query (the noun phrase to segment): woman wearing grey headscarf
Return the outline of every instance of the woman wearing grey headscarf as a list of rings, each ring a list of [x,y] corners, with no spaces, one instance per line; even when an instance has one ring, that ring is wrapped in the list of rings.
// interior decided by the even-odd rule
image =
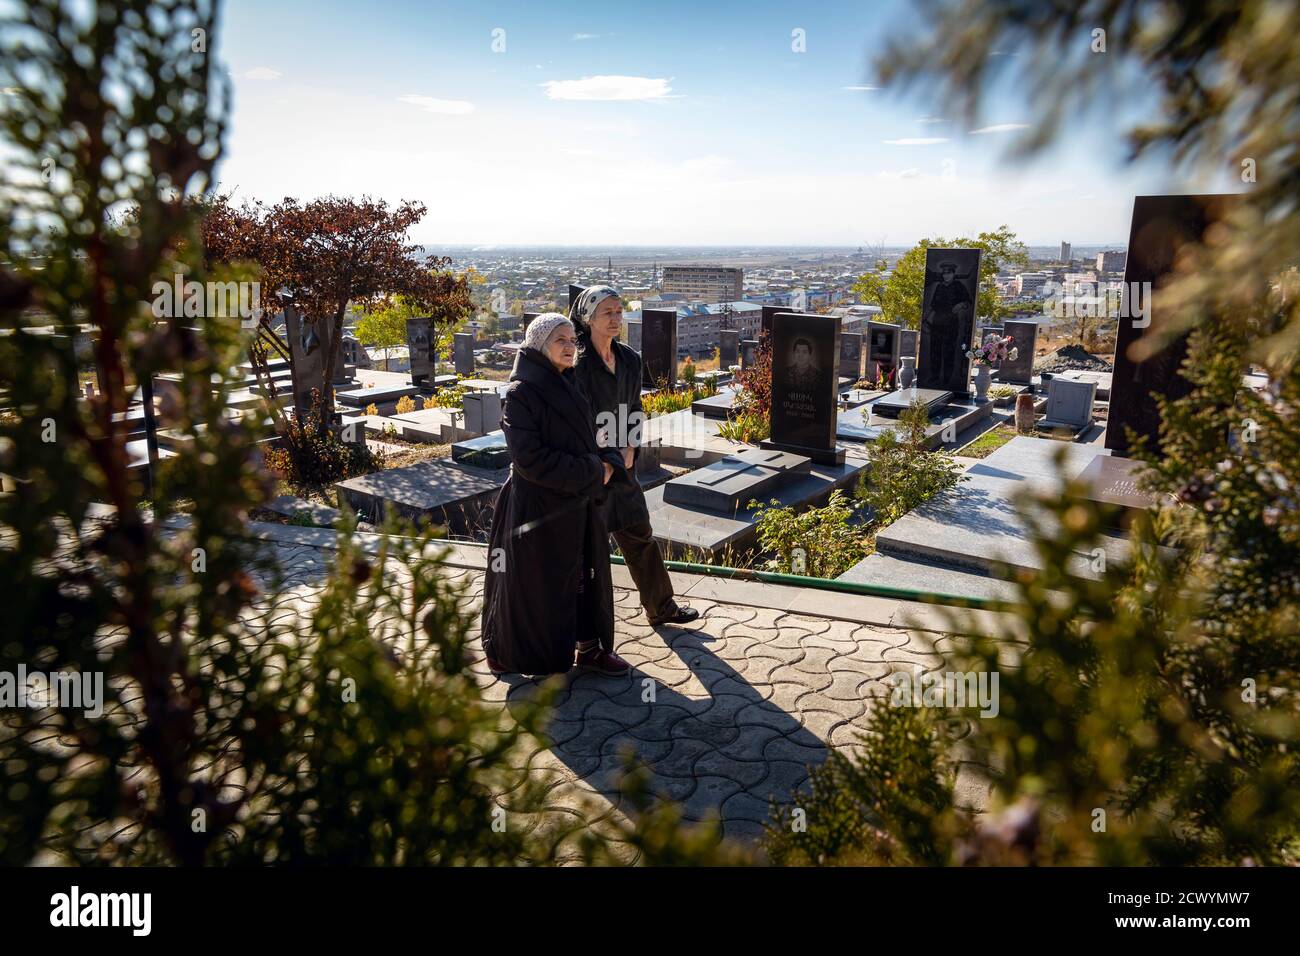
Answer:
[[[654,538],[644,494],[635,478],[635,463],[640,447],[640,424],[644,418],[641,402],[642,356],[617,339],[623,323],[621,297],[617,290],[604,284],[586,288],[571,305],[570,316],[578,335],[579,349],[576,366],[576,383],[591,402],[596,418],[602,447],[617,448],[632,480],[611,488],[604,505],[606,524],[619,546],[651,625],[687,623],[698,618],[698,611],[675,602],[672,583]]]
[[[630,666],[613,652],[614,620],[609,548],[601,504],[609,489],[630,480],[621,456],[613,449],[601,449],[595,439],[594,417],[589,402],[573,383],[577,344],[572,323],[562,315],[550,312],[531,321],[510,377],[501,423],[512,461],[509,476],[496,501],[490,537],[482,616],[482,634],[489,667],[495,673],[549,674],[568,671],[575,662],[575,644],[579,666],[614,675],[627,674]]]

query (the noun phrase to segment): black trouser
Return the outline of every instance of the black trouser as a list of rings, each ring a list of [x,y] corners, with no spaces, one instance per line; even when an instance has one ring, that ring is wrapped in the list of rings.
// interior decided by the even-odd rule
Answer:
[[[673,603],[673,587],[649,522],[642,522],[613,533],[632,578],[638,589],[642,603],[648,617],[653,619],[662,617],[670,611]]]

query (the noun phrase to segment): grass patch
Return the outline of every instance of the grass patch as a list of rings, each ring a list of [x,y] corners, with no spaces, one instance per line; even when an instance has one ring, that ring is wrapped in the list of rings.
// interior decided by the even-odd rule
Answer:
[[[984,458],[1011,440],[1017,434],[1013,426],[1003,424],[987,431],[955,453],[961,456],[973,458]]]

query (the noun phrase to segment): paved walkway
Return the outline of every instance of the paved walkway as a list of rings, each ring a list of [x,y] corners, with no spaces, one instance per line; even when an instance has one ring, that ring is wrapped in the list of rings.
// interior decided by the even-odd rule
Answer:
[[[851,748],[866,725],[870,707],[889,692],[883,678],[901,667],[941,667],[947,638],[936,627],[934,609],[911,605],[926,627],[889,623],[902,617],[899,603],[791,588],[707,579],[709,598],[700,597],[699,579],[675,575],[679,594],[689,592],[702,617],[688,626],[650,627],[624,568],[615,566],[616,650],[635,666],[631,677],[612,678],[574,670],[568,674],[549,727],[550,746],[543,742],[524,758],[531,775],[547,781],[547,810],[583,827],[620,812],[622,753],[630,750],[653,771],[653,790],[680,803],[687,820],[719,815],[726,837],[750,841],[760,836],[772,801],[786,805],[831,748]],[[332,531],[263,525],[302,608],[309,605],[333,559]],[[522,677],[494,678],[483,661],[475,621],[476,662],[472,669],[487,699],[509,706],[535,692],[539,683]],[[447,574],[470,580],[476,619],[482,592],[482,549],[461,547]],[[811,599],[835,618],[789,610],[790,604]],[[876,623],[836,618],[853,613]]]

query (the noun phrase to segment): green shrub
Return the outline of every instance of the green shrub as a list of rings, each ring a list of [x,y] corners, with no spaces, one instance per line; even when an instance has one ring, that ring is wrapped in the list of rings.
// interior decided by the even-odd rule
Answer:
[[[857,497],[872,508],[874,525],[877,530],[890,524],[933,496],[952,487],[961,479],[960,466],[945,454],[928,451],[924,444],[928,419],[924,409],[918,401],[899,415],[899,428],[885,430],[867,449],[868,463],[861,473],[856,491]]]
[[[756,411],[739,411],[733,410],[725,421],[720,424],[717,434],[724,439],[754,444],[770,436],[770,418]]]
[[[647,418],[652,418],[689,408],[694,401],[716,394],[716,388],[711,381],[695,384],[691,384],[687,387],[670,390],[664,389],[642,397],[642,409]]]
[[[768,506],[751,500],[759,543],[763,550],[776,554],[768,563],[767,570],[824,578],[836,578],[866,556],[867,550],[862,532],[848,524],[854,510],[841,489],[834,489],[826,506],[798,511],[792,506],[781,507],[775,498]]]
[[[468,393],[469,389],[459,384],[453,386],[441,388],[431,396],[432,406],[427,398],[424,407],[436,407],[458,409],[462,408],[464,396]]]

